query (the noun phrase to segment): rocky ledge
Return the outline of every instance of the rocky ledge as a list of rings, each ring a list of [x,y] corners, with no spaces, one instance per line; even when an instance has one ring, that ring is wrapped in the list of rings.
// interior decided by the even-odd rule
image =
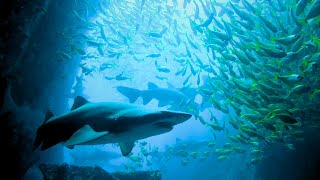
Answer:
[[[161,180],[161,175],[160,171],[139,171],[128,173],[110,173],[97,166],[91,167],[93,166],[77,166],[66,164],[40,164],[39,167],[42,173],[45,180],[55,180],[60,179],[67,180],[71,179],[72,180],[79,180],[83,179],[88,180],[133,180],[139,179],[148,180]]]

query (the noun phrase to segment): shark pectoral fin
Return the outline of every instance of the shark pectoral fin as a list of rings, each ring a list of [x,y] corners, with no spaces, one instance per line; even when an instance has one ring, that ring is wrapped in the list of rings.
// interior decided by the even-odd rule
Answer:
[[[143,105],[145,105],[149,103],[152,99],[152,97],[147,95],[148,94],[144,94],[142,95],[143,101]]]
[[[84,98],[80,96],[77,96],[74,101],[74,103],[71,109],[71,111],[80,107],[90,102]]]
[[[64,145],[68,147],[68,146],[72,146],[80,144],[91,141],[106,135],[108,132],[107,131],[99,132],[94,131],[89,125],[86,125],[84,126],[78,130],[68,139]]]
[[[134,142],[123,142],[119,143],[120,148],[123,156],[127,156],[132,150],[134,145]]]

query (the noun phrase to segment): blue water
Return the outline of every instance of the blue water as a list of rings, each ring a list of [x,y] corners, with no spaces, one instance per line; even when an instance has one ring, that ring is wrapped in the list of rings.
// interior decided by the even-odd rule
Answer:
[[[123,157],[118,144],[94,145],[76,145],[74,149],[69,149],[60,144],[56,145],[42,155],[41,162],[52,163],[66,163],[79,166],[99,166],[109,172],[131,172],[153,170],[160,170],[163,179],[204,180],[220,179],[224,180],[289,179],[311,179],[318,176],[319,165],[318,144],[320,86],[319,75],[320,54],[319,25],[319,13],[315,10],[314,17],[308,18],[319,1],[299,0],[300,6],[295,1],[265,0],[245,1],[203,0],[199,1],[177,0],[159,0],[83,1],[77,0],[67,14],[72,17],[78,26],[67,25],[59,29],[69,44],[58,48],[53,59],[54,64],[62,65],[56,71],[62,73],[54,79],[57,84],[67,79],[74,84],[59,100],[49,95],[47,107],[43,107],[43,111],[52,108],[56,115],[69,112],[76,96],[81,96],[92,102],[115,102],[130,103],[127,96],[119,91],[116,87],[123,86],[141,91],[153,90],[147,85],[151,82],[160,88],[177,91],[186,97],[180,102],[173,102],[175,95],[161,100],[153,97],[146,103],[143,94],[133,103],[151,109],[183,111],[194,115],[189,120],[173,127],[173,131],[136,141],[130,156]],[[56,102],[62,99],[67,99],[68,103],[60,107],[55,107]],[[61,90],[53,85],[46,88],[56,92]],[[72,71],[62,66],[69,63],[73,64]],[[62,158],[56,159],[49,154],[63,154]],[[155,92],[152,96],[160,95],[163,91]],[[302,12],[296,13],[298,8],[302,8]],[[190,90],[194,93],[188,93],[184,90]],[[288,42],[281,42],[285,37]],[[162,106],[159,101],[165,101]],[[305,8],[301,3],[306,2]]]

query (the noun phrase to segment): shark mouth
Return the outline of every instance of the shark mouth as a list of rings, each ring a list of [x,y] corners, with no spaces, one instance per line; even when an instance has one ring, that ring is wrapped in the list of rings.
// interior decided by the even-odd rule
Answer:
[[[155,124],[156,126],[161,128],[172,129],[173,128],[173,124],[172,123],[168,121],[163,121],[165,122],[156,122]]]

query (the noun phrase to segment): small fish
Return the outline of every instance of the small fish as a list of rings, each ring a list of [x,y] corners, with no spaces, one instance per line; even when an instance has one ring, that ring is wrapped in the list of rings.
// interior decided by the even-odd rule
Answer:
[[[152,58],[156,58],[161,56],[161,54],[157,53],[152,53],[154,54],[150,54],[145,57],[149,58],[147,57]]]
[[[156,75],[155,77],[160,80],[169,80],[168,77],[162,76],[160,76]]]
[[[209,142],[208,145],[208,147],[212,148],[217,144],[214,142]]]
[[[170,73],[170,69],[164,66],[158,66],[157,69],[159,72]]]
[[[294,94],[301,94],[309,92],[311,89],[311,87],[310,86],[302,85],[296,85],[289,93],[287,97],[288,98],[292,96]]]
[[[313,102],[319,102],[320,100],[320,89],[315,89],[311,95],[310,95],[309,99]]]
[[[306,20],[311,19],[315,17],[320,16],[320,0],[314,0],[313,3],[312,3],[310,8],[308,12],[307,13],[306,17],[304,18],[308,19]]]
[[[191,162],[189,161],[191,160],[183,160],[182,159],[181,164],[185,166],[186,165]]]
[[[276,33],[278,30],[276,26],[275,27],[274,23],[273,23],[268,20],[269,19],[263,16],[259,16],[260,18],[266,26],[268,28],[273,32]]]
[[[100,66],[99,70],[101,71],[105,71],[103,70],[113,68],[115,67],[115,64],[108,63],[104,63],[101,65]]]
[[[186,51],[189,58],[193,58],[192,57],[191,53],[186,43],[184,43],[185,45]]]
[[[302,81],[304,78],[303,76],[296,74],[292,74],[290,75],[282,76],[278,76],[278,74],[275,78],[275,80],[279,79],[289,85],[293,83],[297,83]]]
[[[199,12],[199,7],[197,3],[195,2],[197,1],[193,1],[195,5],[195,12],[194,19],[199,19],[199,14],[200,10]]]
[[[298,120],[294,118],[288,114],[287,114],[281,113],[283,114],[278,114],[274,116],[280,119],[280,120],[288,124],[294,124],[298,123]]]
[[[198,27],[208,27],[211,23],[214,17],[214,15],[215,14],[211,13],[207,20],[201,24],[198,25]]]
[[[309,0],[299,0],[298,4],[297,2],[296,11],[296,15],[299,16],[305,9],[307,5]]]
[[[186,35],[187,39],[192,48],[197,49],[199,49],[199,47],[194,43],[193,42],[189,37],[186,33]]]
[[[287,46],[292,44],[296,42],[301,36],[297,34],[293,35],[292,35],[276,39],[275,41],[283,45],[286,45]]]
[[[286,144],[287,148],[290,150],[295,150],[295,148],[293,144]]]
[[[159,72],[170,73],[170,69],[165,66],[161,66],[157,64],[159,63],[156,61],[155,60],[155,65],[157,69]]]
[[[222,155],[218,157],[218,160],[224,160],[229,159],[229,156]]]
[[[161,33],[151,32],[147,34],[149,35],[147,36],[157,38],[162,38],[162,34]]]
[[[192,74],[191,74],[184,80],[183,85],[186,85],[188,82]]]
[[[278,58],[283,58],[287,56],[287,53],[285,51],[279,50],[275,48],[272,48],[261,46],[261,49],[271,57]]]

